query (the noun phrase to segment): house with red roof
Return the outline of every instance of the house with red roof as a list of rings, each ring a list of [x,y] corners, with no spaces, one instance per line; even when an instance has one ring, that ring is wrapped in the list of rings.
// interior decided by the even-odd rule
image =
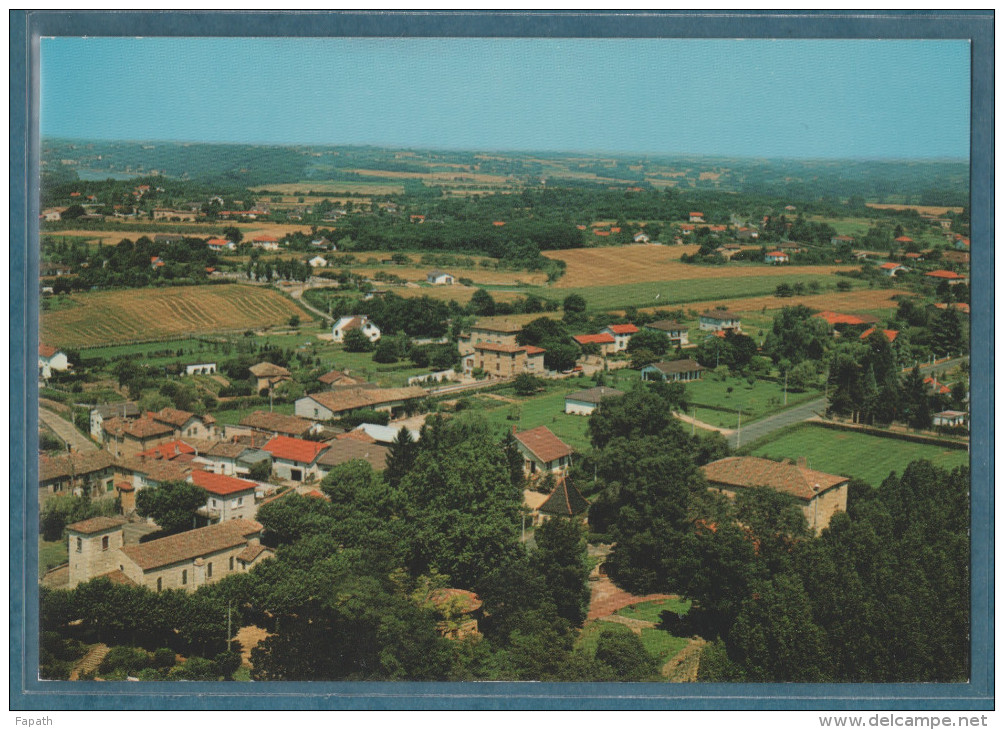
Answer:
[[[279,250],[279,243],[277,238],[269,235],[261,235],[252,239],[252,247],[267,250]]]
[[[914,243],[913,239],[904,235],[896,238],[895,241],[896,243],[903,244]]]
[[[878,318],[870,315],[862,315],[848,314],[825,310],[813,315],[824,320],[833,328],[839,325],[848,326],[856,326],[874,324],[878,322]]]
[[[573,340],[581,347],[588,345],[597,345],[603,355],[613,354],[616,350],[616,341],[613,335],[608,333],[602,333],[600,334],[589,334],[573,336]]]
[[[234,243],[224,238],[212,238],[207,241],[207,248],[212,251],[217,252],[222,252],[225,250],[234,250],[236,247]]]
[[[38,361],[39,373],[42,378],[46,380],[50,378],[53,371],[68,371],[70,367],[66,354],[54,347],[40,343],[38,347]]]
[[[274,473],[282,479],[300,482],[312,481],[320,477],[317,462],[320,455],[328,448],[327,444],[280,435],[273,438],[264,445],[263,450],[272,455]]]
[[[689,213],[689,223],[701,223],[705,222],[703,212],[694,211]]]
[[[881,331],[886,338],[890,343],[894,342],[898,336],[899,332],[895,330],[882,329]],[[873,333],[877,331],[875,327],[871,327],[860,335],[860,340],[867,340]]]
[[[600,334],[609,334],[615,339],[615,352],[625,351],[632,336],[639,331],[638,327],[630,323],[628,324],[620,324],[608,325],[600,330]]]
[[[910,271],[910,269],[902,265],[895,262],[888,262],[879,266],[880,271],[885,275],[891,277],[895,277],[901,273]]]
[[[929,376],[924,378],[923,382],[928,387],[931,394],[938,395],[948,395],[952,392],[949,386],[939,382],[938,380],[933,377]]]
[[[789,255],[779,250],[766,252],[764,259],[765,263],[773,264],[789,263]]]
[[[255,493],[257,486],[255,482],[226,475],[194,470],[189,478],[191,482],[205,491],[207,496],[205,507],[199,509],[199,514],[205,517],[211,522],[222,522],[235,519],[244,519],[253,520],[256,514]]]
[[[524,459],[524,473],[527,477],[536,478],[548,472],[560,475],[565,473],[571,465],[572,448],[561,440],[545,426],[540,426],[533,429],[521,432],[513,432],[517,447]]]
[[[951,285],[955,285],[960,283],[964,283],[967,281],[967,277],[952,271],[944,270],[937,270],[928,272],[924,275],[942,281],[946,281]]]

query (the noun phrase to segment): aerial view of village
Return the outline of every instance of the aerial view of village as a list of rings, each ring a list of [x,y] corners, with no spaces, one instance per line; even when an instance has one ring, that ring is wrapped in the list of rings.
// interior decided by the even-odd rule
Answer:
[[[38,486],[39,677],[56,681],[148,681],[965,682],[970,678],[970,236],[968,51],[965,43],[772,44],[646,42],[612,49],[599,42],[450,45],[447,41],[243,45],[219,39],[62,39],[43,42],[39,213]],[[98,90],[91,81],[114,66],[118,83]],[[908,77],[889,70],[921,65],[926,75]]]

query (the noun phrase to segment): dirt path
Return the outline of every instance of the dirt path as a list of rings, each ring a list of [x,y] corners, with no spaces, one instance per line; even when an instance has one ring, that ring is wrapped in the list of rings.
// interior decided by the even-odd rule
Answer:
[[[620,609],[637,603],[654,600],[669,599],[675,599],[679,597],[672,594],[652,594],[641,596],[633,595],[619,588],[608,578],[608,577],[604,576],[592,582],[589,609],[587,621],[612,615]]]
[[[673,412],[674,417],[686,423],[695,425],[700,428],[712,431],[716,431],[727,437],[731,436],[735,433],[735,429],[730,429],[714,426],[696,419],[683,413]]]
[[[636,634],[640,635],[643,629],[648,628],[653,628],[657,625],[654,622],[620,616],[620,615],[614,614],[600,617],[596,620],[612,623],[620,624],[628,627]]]
[[[684,648],[670,659],[661,669],[661,674],[670,682],[696,682],[700,657],[702,651],[707,642],[700,638],[693,638]]]
[[[108,646],[104,644],[97,644],[78,662],[68,677],[69,681],[77,681],[81,676],[96,670],[110,650]]]

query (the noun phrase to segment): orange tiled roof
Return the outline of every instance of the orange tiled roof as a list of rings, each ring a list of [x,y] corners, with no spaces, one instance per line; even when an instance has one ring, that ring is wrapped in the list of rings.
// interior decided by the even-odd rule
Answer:
[[[326,444],[279,435],[270,440],[262,449],[270,453],[276,458],[307,464],[313,463],[319,454],[327,448]]]
[[[201,471],[194,471],[191,475],[192,483],[216,495],[225,496],[236,493],[254,490],[256,486],[254,482],[225,475]]]
[[[97,516],[65,526],[66,529],[84,534],[92,534],[114,528],[119,527],[128,521],[122,517]]]
[[[565,456],[573,454],[572,448],[563,442],[544,425],[539,427],[515,434],[515,438],[536,457],[545,464]]]
[[[728,457],[705,465],[702,469],[707,480],[717,486],[746,488],[757,487],[766,487],[808,501],[818,494],[849,481],[847,477],[817,471],[791,463],[777,462],[757,457]]]
[[[883,329],[882,331],[889,342],[894,342],[900,332],[894,330],[889,330]],[[870,335],[876,331],[876,327],[872,327],[861,334],[860,339],[867,339]]]
[[[610,325],[606,328],[617,334],[633,334],[639,331],[638,327],[632,324],[617,324],[613,325]]]
[[[235,519],[139,544],[123,546],[120,550],[144,571],[208,555],[247,543],[248,537],[261,532],[263,528],[258,522],[242,519]]]
[[[605,333],[599,334],[590,334],[573,336],[574,340],[581,345],[590,344],[615,344],[615,339],[611,334]]]

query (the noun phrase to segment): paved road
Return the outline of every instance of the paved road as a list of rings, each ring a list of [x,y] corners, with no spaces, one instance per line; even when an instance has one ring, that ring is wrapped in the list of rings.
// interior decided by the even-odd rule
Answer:
[[[818,398],[747,425],[743,425],[741,430],[727,436],[729,444],[733,449],[749,443],[768,434],[785,427],[811,418],[824,411],[826,407],[826,398]]]
[[[53,430],[60,439],[69,444],[73,449],[82,452],[99,450],[97,446],[74,427],[71,423],[52,411],[40,407],[39,412],[40,420]]]

